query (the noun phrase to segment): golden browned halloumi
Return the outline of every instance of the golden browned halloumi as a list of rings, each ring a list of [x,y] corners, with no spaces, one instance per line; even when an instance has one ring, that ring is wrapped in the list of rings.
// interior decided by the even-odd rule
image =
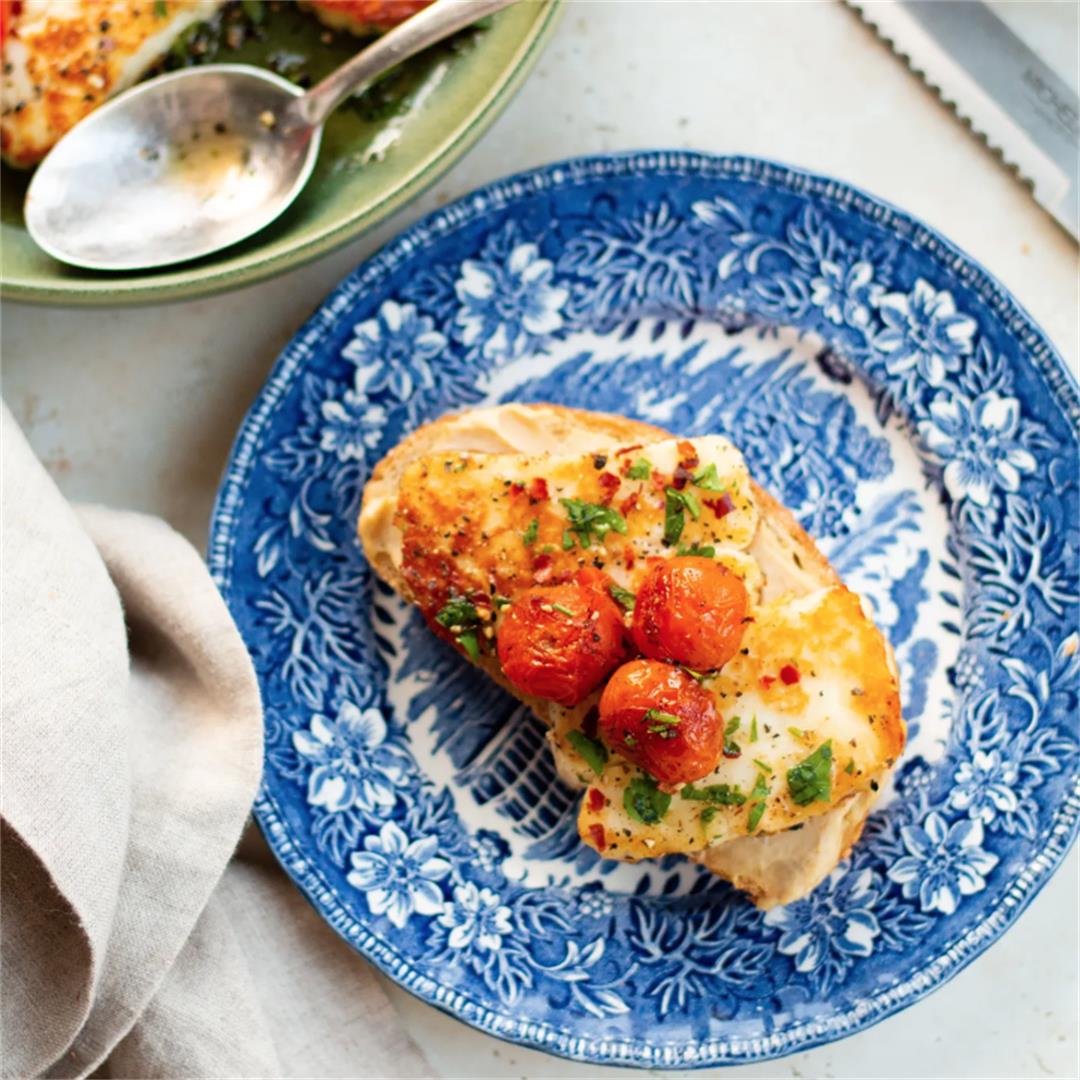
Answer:
[[[677,853],[692,857],[744,888],[763,906],[789,901],[809,891],[847,852],[905,742],[897,679],[889,648],[856,595],[844,587],[805,533],[749,476],[740,452],[718,436],[677,440],[647,425],[555,407],[512,405],[450,417],[420,429],[378,465],[366,490],[358,527],[372,567],[421,610],[436,633],[454,641],[456,627],[436,621],[449,597],[474,597],[486,617],[468,651],[475,662],[529,705],[549,725],[549,738],[562,778],[586,790],[578,817],[582,839],[608,857],[633,860]],[[660,790],[642,768],[608,745],[605,763],[582,749],[582,734],[596,743],[595,718],[602,685],[572,707],[523,694],[507,682],[494,647],[508,602],[538,584],[563,581],[585,568],[605,575],[617,588],[636,593],[650,568],[674,553],[664,542],[665,490],[680,462],[692,455],[724,499],[699,490],[697,515],[685,515],[680,544],[704,546],[745,584],[749,616],[738,654],[698,683],[711,696],[728,732],[725,753],[711,773],[690,784]],[[624,524],[585,545],[575,540],[569,506],[561,500],[612,507]],[[644,457],[650,470],[631,468]]]
[[[23,169],[37,164],[67,131],[106,100],[135,83],[189,26],[212,17],[224,0],[22,0],[7,11],[2,45],[3,71],[0,86],[0,149],[6,163]]]

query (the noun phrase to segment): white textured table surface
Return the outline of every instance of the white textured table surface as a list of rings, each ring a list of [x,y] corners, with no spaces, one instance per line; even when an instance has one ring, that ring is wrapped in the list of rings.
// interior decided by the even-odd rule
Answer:
[[[334,283],[376,247],[420,215],[501,174],[577,153],[671,146],[762,155],[836,175],[884,196],[936,226],[995,273],[1033,313],[1075,371],[1080,360],[1077,246],[1038,209],[1025,190],[847,10],[834,3],[683,3],[676,0],[571,0],[554,39],[522,92],[470,155],[424,196],[377,231],[313,265],[265,284],[210,300],[153,308],[86,311],[5,305],[2,312],[3,394],[36,448],[69,496],[160,513],[202,546],[216,484],[236,427],[277,353]],[[1077,851],[1005,938],[944,988],[898,1016],[844,1042],[763,1065],[716,1071],[706,1075],[866,1077],[1063,1077],[1080,1075],[1077,1041],[1079,856]],[[390,988],[394,1002],[435,1067],[446,1076],[563,1077],[610,1074],[497,1042]],[[1063,23],[1061,4],[1043,6],[1049,36],[1076,25],[1075,2]]]

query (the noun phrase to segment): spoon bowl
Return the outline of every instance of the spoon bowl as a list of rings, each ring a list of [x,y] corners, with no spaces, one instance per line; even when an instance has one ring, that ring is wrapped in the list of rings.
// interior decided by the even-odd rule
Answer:
[[[25,216],[28,232],[45,251],[67,263],[96,270],[130,270],[156,267],[194,259],[234,243],[265,227],[285,210],[305,184],[316,162],[322,127],[288,122],[289,108],[303,92],[271,72],[241,65],[211,65],[174,72],[136,87],[90,115],[58,143],[35,174],[26,195]]]

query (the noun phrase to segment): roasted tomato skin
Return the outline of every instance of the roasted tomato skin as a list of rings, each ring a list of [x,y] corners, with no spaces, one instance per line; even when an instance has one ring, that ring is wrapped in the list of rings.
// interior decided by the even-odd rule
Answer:
[[[613,600],[593,584],[569,583],[561,585],[534,587],[522,593],[505,612],[497,634],[497,653],[505,676],[516,688],[529,695],[547,699],[570,707],[584,699],[623,658],[625,650],[625,632],[621,613]]]
[[[672,788],[700,779],[713,771],[721,758],[723,746],[723,725],[712,697],[696,680],[679,668],[657,660],[639,659],[622,665],[610,678],[599,702],[599,734],[612,750],[643,768],[662,785]],[[677,724],[657,717],[657,713],[676,718]]]
[[[655,564],[638,589],[633,621],[633,638],[638,650],[647,657],[676,662],[701,671],[717,669],[734,656],[741,642],[747,610],[747,592],[740,578],[724,566],[709,558],[694,556],[680,556]]]

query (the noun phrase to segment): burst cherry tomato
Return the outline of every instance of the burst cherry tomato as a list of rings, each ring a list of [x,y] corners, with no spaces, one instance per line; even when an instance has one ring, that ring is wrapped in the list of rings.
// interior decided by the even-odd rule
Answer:
[[[633,637],[639,651],[650,658],[675,661],[697,670],[713,670],[722,666],[737,652],[743,634],[747,603],[746,589],[739,577],[722,565],[704,557],[689,556],[673,558],[652,567],[638,591],[633,618]]]
[[[660,783],[668,787],[678,786],[701,778],[712,772],[721,758],[723,745],[723,726],[712,697],[690,675],[678,668],[659,661],[638,659],[623,665],[611,677],[600,699],[598,731],[610,748],[642,767]]]
[[[567,706],[575,705],[588,695],[618,663],[624,654],[624,627],[621,614],[615,602],[597,587],[581,583],[532,588],[521,594],[506,611],[497,636],[498,655],[504,674],[522,692]]]

